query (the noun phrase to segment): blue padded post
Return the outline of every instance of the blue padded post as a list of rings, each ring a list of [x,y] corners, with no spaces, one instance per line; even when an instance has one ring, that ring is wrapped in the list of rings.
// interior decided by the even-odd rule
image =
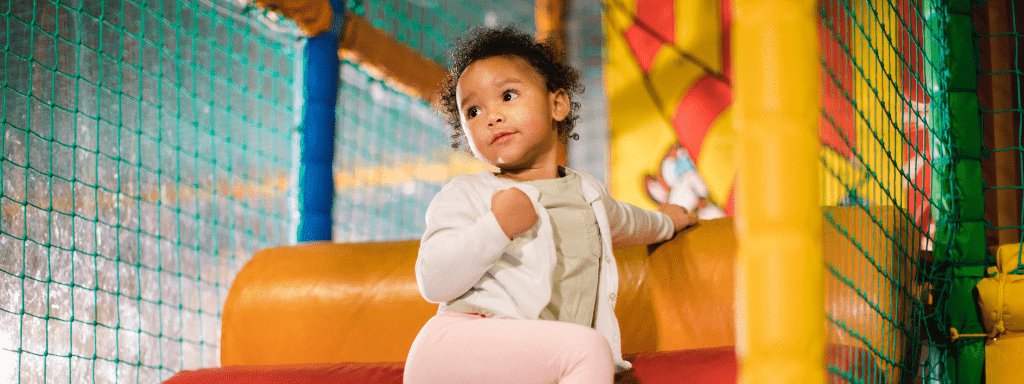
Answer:
[[[335,148],[335,111],[338,97],[340,60],[338,54],[338,38],[343,29],[345,17],[344,0],[330,0],[334,16],[332,30],[308,39],[304,48],[305,68],[303,81],[305,94],[302,128],[299,192],[299,216],[298,241],[332,241],[332,211],[334,196],[333,163]]]

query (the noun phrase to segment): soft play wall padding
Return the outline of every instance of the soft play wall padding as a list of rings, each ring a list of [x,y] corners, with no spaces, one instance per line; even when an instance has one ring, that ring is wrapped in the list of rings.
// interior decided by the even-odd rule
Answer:
[[[437,306],[426,302],[419,293],[413,272],[419,241],[340,244],[314,243],[274,248],[259,252],[239,273],[226,300],[222,322],[221,365],[260,365],[359,362],[403,361],[411,344],[422,325],[436,313]],[[624,354],[728,346],[735,345],[733,274],[736,250],[731,217],[703,222],[656,247],[636,247],[616,250],[620,277],[620,289],[616,312],[620,323]],[[858,260],[865,257],[851,244],[850,235],[861,244],[878,241],[870,254],[877,259],[905,258],[906,245],[853,231],[838,237],[826,222],[827,260],[847,276],[877,279],[875,266]],[[826,296],[826,310],[870,340],[900,340],[895,327],[871,327],[872,319],[861,319],[864,313],[856,298],[834,285]],[[885,281],[862,286],[861,292],[903,316],[905,303]],[[848,227],[868,214],[857,208],[835,207],[825,210],[838,224]],[[893,233],[906,232],[907,223],[884,209],[870,214],[891,223],[886,225]],[[865,348],[863,343],[835,329],[829,342]],[[883,264],[895,266],[904,262],[887,261]],[[901,355],[885,357],[900,361]]]

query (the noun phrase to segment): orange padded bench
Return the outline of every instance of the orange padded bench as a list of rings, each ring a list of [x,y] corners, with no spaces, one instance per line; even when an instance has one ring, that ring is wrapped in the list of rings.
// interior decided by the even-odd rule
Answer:
[[[256,254],[236,277],[226,301],[222,316],[221,367],[181,372],[166,383],[400,383],[404,358],[419,329],[438,309],[420,296],[413,272],[419,241],[339,244],[313,243],[267,249]],[[733,275],[736,247],[731,217],[703,222],[656,246],[616,249],[620,279],[616,313],[620,324],[624,353],[634,364],[634,370],[616,378],[618,383],[732,383],[736,381]],[[842,334],[834,328],[830,330],[829,363],[867,383],[881,382],[882,370],[860,341]],[[826,309],[849,324],[873,323],[856,317],[863,313],[842,289],[826,289]],[[859,234],[839,235],[826,224],[826,257],[833,260],[864,258],[846,239]],[[841,207],[827,209],[836,221],[849,222],[866,219],[863,211]],[[896,297],[884,284],[865,284],[861,292],[874,298]],[[890,231],[906,231],[906,225],[884,210],[873,214],[891,222]],[[876,329],[869,340],[898,340],[891,329]],[[906,244],[889,244],[876,248],[891,254]],[[847,271],[857,278],[875,271]],[[830,374],[830,383],[846,381]],[[876,256],[897,260],[892,254]],[[901,302],[890,300],[886,302],[896,307]],[[837,262],[841,270],[849,263]]]

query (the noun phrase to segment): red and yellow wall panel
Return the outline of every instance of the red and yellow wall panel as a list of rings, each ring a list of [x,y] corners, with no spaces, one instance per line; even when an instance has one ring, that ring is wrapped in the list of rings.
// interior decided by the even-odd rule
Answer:
[[[706,218],[733,214],[733,186],[736,173],[735,148],[736,133],[732,123],[733,86],[730,56],[731,0],[606,0],[605,24],[607,56],[604,73],[609,102],[610,149],[610,187],[615,197],[650,210],[665,201],[685,206]],[[807,76],[820,76],[822,116],[819,120],[821,201],[825,205],[897,205],[913,212],[916,220],[925,228],[930,220],[927,200],[929,181],[925,99],[920,85],[909,72],[921,73],[921,53],[913,44],[920,41],[920,27],[900,28],[899,19],[912,20],[918,11],[906,1],[871,12],[866,9],[847,10],[838,2],[824,1],[825,16],[819,20],[818,36],[808,35],[806,44],[818,44],[824,68]]]

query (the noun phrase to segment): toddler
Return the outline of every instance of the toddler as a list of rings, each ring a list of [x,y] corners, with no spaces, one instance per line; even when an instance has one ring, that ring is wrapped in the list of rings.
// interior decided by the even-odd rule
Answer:
[[[405,366],[404,383],[611,383],[615,372],[631,367],[622,357],[619,329],[614,310],[619,278],[612,247],[653,243],[668,240],[677,232],[695,223],[697,218],[679,206],[665,205],[656,213],[612,199],[605,186],[589,174],[557,165],[558,146],[572,136],[579,104],[573,100],[582,90],[577,71],[559,60],[552,47],[512,28],[475,30],[459,42],[453,54],[454,63],[441,100],[453,131],[453,146],[457,147],[463,133],[475,157],[499,170],[455,177],[434,197],[426,213],[426,226],[415,267],[419,289],[426,300],[440,304],[438,314],[428,321],[414,341]]]

